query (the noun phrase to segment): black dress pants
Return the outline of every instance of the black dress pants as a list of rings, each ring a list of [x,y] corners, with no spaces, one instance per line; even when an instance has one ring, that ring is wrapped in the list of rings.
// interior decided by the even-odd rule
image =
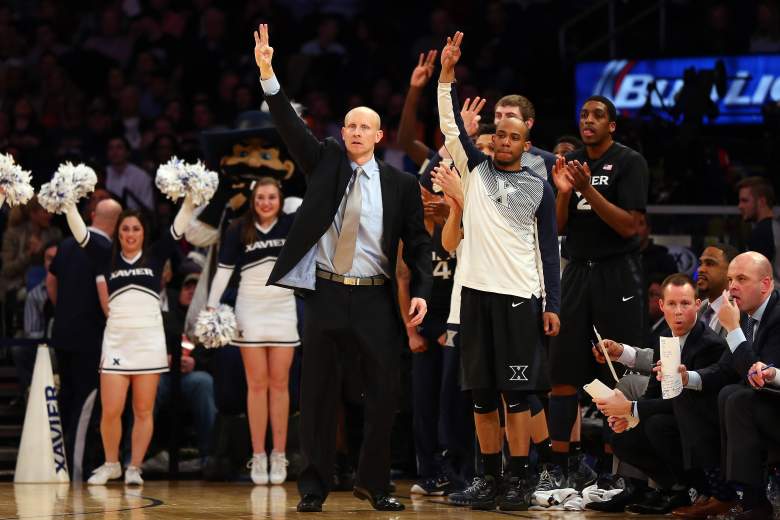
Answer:
[[[318,278],[315,291],[305,297],[305,320],[303,341],[300,438],[304,467],[297,481],[300,495],[311,494],[326,498],[331,486],[336,456],[337,409],[341,394],[339,380],[340,366],[345,355],[357,354],[365,388],[364,434],[355,483],[373,493],[386,491],[390,476],[390,440],[399,383],[399,368],[402,333],[391,282],[380,286],[348,286]]]
[[[622,460],[641,470],[665,489],[669,489],[675,484],[681,482],[684,477],[682,450],[679,431],[675,417],[671,414],[656,414],[646,418],[640,417],[640,423],[634,428],[613,436],[612,441],[612,447],[615,454]]]
[[[727,480],[749,485],[759,489],[765,485],[763,466],[766,461],[767,450],[777,451],[780,447],[780,427],[778,429],[780,413],[780,396],[763,394],[743,385],[730,385],[722,389],[719,395],[719,403],[722,411],[721,430],[724,438],[722,444],[727,447],[723,456],[725,475]]]

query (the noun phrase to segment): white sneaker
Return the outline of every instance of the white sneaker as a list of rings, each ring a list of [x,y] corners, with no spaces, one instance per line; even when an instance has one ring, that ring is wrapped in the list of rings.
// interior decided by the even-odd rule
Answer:
[[[122,474],[121,466],[119,462],[113,463],[105,463],[93,471],[92,474],[88,480],[88,484],[93,485],[105,485],[110,480],[121,478]]]
[[[275,485],[285,483],[287,476],[287,467],[289,463],[285,456],[285,453],[272,452],[270,459],[270,482]]]
[[[143,485],[144,482],[141,476],[141,469],[136,466],[128,466],[125,471],[125,485]]]
[[[269,480],[268,473],[268,459],[266,453],[254,454],[252,459],[248,462],[247,467],[251,469],[251,477],[254,484],[263,485],[267,485]]]

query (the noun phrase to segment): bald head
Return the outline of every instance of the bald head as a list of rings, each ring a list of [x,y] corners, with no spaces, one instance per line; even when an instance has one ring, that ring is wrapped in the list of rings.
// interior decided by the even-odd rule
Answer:
[[[118,218],[122,210],[121,205],[116,201],[112,199],[103,199],[95,207],[92,221],[92,225],[98,229],[109,235],[112,235]]]
[[[774,287],[772,265],[766,257],[756,252],[747,252],[736,256],[729,265],[728,274],[729,292],[741,311],[751,314],[757,310],[770,295]]]
[[[373,130],[379,130],[381,127],[381,119],[378,113],[369,107],[359,106],[352,109],[345,115],[344,122],[344,126],[348,127],[352,118],[364,120],[366,118],[371,121]]]

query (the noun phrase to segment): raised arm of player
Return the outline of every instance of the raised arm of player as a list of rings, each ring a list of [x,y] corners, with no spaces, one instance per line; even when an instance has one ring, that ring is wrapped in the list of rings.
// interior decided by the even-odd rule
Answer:
[[[411,74],[410,86],[405,100],[397,133],[397,142],[417,166],[421,166],[431,154],[431,149],[421,141],[415,139],[417,119],[416,115],[420,96],[433,74],[435,65],[435,61],[438,51],[430,50],[427,54],[421,53],[417,65]]]
[[[456,167],[462,176],[467,176],[469,171],[488,157],[478,150],[469,137],[461,117],[454,85],[454,68],[460,58],[461,53],[460,46],[464,34],[458,30],[453,37],[448,37],[447,42],[441,53],[441,69],[437,96],[441,130],[445,137],[445,145],[453,160]]]

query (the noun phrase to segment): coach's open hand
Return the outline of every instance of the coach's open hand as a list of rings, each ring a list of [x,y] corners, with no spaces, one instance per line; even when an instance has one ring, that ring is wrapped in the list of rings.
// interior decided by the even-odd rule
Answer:
[[[557,336],[559,332],[560,328],[560,321],[558,315],[554,313],[550,312],[544,312],[543,316],[544,334],[550,336]]]
[[[260,24],[258,31],[254,31],[255,47],[254,51],[256,63],[260,71],[260,77],[264,80],[270,79],[274,74],[272,66],[273,48],[269,46],[268,28],[268,24]]]

